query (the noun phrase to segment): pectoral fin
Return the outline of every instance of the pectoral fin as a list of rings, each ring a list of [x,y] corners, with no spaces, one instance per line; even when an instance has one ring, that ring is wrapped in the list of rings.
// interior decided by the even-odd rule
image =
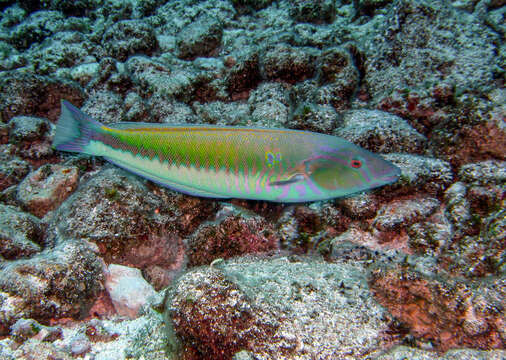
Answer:
[[[269,183],[270,186],[280,186],[292,184],[304,181],[306,177],[302,174],[294,174],[289,178],[285,180],[281,180],[272,182]]]

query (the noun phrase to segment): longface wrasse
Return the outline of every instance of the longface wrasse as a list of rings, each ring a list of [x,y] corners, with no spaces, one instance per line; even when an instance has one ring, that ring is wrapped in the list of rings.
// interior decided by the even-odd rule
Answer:
[[[89,117],[67,101],[63,101],[61,115],[57,125],[53,146],[59,150],[79,152],[102,157],[119,166],[162,185],[191,195],[215,198],[237,198],[286,202],[300,202],[330,199],[381,186],[396,181],[401,171],[390,162],[341,138],[307,131],[204,125],[175,125],[144,123],[119,123],[105,126]]]

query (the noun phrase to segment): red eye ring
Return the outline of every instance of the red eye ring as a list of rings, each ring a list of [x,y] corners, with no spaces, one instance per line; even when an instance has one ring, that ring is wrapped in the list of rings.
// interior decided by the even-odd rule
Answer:
[[[362,162],[361,161],[356,159],[352,159],[350,162],[351,167],[359,169],[357,168],[360,168],[362,166]]]

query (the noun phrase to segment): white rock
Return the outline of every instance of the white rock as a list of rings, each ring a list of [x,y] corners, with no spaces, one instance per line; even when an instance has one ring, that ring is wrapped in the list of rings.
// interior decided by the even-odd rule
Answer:
[[[156,295],[154,288],[143,278],[140,270],[138,269],[115,264],[109,264],[105,285],[116,311],[120,315],[132,318],[136,317],[140,308],[147,303],[149,298]]]

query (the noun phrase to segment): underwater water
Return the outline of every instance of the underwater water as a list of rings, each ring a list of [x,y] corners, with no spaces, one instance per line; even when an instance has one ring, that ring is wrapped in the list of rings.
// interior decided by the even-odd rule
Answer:
[[[505,2],[501,0],[238,0],[178,1],[148,0],[0,1],[0,359],[375,359],[506,359],[506,212],[505,208],[506,176]]]

